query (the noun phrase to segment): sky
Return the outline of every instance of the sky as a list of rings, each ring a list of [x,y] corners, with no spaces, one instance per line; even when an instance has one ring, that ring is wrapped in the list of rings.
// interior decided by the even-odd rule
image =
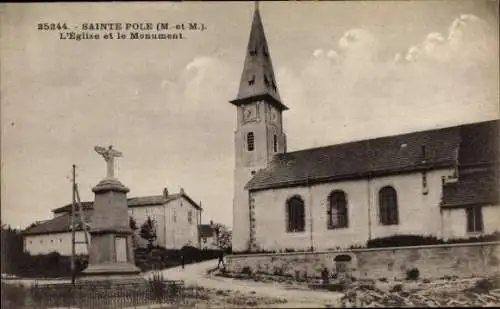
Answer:
[[[129,197],[161,194],[165,186],[173,194],[182,189],[204,208],[202,220],[232,225],[235,107],[229,103],[237,93],[255,3],[251,2],[185,2],[0,4],[1,174],[1,222],[21,229],[37,220],[52,218],[51,210],[71,202],[71,166],[77,164],[77,181],[82,200],[93,200],[92,188],[105,176],[105,162],[94,150],[95,145],[112,145],[124,155],[116,160],[115,176],[130,189]],[[261,2],[260,9],[281,98],[290,109],[284,113],[284,126],[290,151],[356,140],[499,118],[498,23],[497,0],[435,1]],[[185,33],[186,39],[141,41],[125,40],[59,40],[57,32],[36,30],[39,22],[67,22],[71,27],[90,22],[203,22],[207,31]]]

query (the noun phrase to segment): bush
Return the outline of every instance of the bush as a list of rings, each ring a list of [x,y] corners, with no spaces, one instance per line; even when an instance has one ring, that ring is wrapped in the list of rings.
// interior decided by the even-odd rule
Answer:
[[[497,288],[500,287],[500,278],[487,278],[489,279],[484,279],[478,280],[474,286],[474,287],[470,288],[469,291],[481,294],[482,293],[489,293],[489,291]]]
[[[406,271],[406,280],[417,280],[419,278],[420,274],[418,268],[411,268]]]
[[[248,266],[246,266],[242,268],[241,273],[246,275],[250,276],[252,275],[252,271],[250,267]]]
[[[137,248],[135,251],[135,260],[136,266],[140,268],[143,271],[163,269],[179,266],[181,265],[181,257],[184,256],[184,263],[188,264],[218,258],[221,251],[219,250],[203,250],[190,246],[185,246],[180,249],[168,249],[161,247],[154,248],[150,251],[145,248]]]
[[[442,244],[444,242],[434,237],[430,236],[412,235],[396,235],[392,236],[372,239],[367,242],[367,247],[370,248],[393,247],[409,246],[430,245]]]
[[[396,235],[385,237],[372,239],[367,242],[367,248],[397,247],[408,246],[438,245],[443,244],[473,243],[481,242],[485,242],[496,241],[500,240],[500,232],[495,232],[491,234],[475,237],[456,239],[451,239],[446,241],[437,238],[433,236],[413,235]]]
[[[395,285],[391,288],[390,292],[401,292],[403,289],[403,285],[401,284],[397,284]]]
[[[52,252],[48,254],[32,255],[26,252],[24,252],[18,259],[16,262],[16,267],[11,271],[16,275],[22,277],[34,278],[43,277],[48,278],[71,277],[71,257],[61,255],[57,252]],[[75,261],[76,273],[77,275],[87,267],[88,263],[88,257],[83,255],[75,256]]]

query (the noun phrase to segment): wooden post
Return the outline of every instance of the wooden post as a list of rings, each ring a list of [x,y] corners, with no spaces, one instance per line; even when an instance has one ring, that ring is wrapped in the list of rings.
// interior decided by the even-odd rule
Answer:
[[[75,284],[75,198],[76,200],[75,191],[75,179],[76,175],[75,171],[76,167],[73,163],[72,170],[72,202],[71,223],[71,230],[72,234],[71,249],[71,272],[72,284]]]

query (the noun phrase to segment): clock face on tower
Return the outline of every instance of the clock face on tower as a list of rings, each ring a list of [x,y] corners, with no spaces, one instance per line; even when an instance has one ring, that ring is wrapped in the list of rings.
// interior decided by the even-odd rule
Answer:
[[[252,104],[253,105],[248,105],[243,108],[243,118],[245,121],[249,121],[255,119],[257,116],[257,112],[256,105]]]

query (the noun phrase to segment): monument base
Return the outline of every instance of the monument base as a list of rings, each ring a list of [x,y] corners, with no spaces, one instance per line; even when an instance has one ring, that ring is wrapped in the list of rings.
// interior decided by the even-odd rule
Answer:
[[[88,266],[88,268],[83,271],[76,281],[81,282],[88,282],[111,281],[118,283],[119,282],[146,282],[146,280],[140,273],[140,269],[134,265],[129,263],[108,263],[106,264],[92,264]]]

